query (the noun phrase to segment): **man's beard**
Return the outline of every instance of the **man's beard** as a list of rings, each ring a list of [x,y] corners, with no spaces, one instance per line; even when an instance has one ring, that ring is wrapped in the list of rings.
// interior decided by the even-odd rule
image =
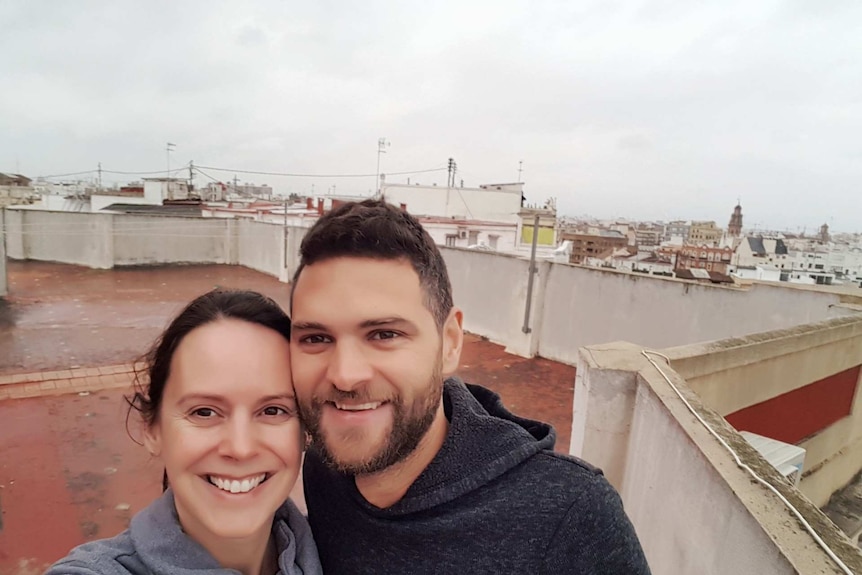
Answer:
[[[346,392],[331,387],[326,397],[313,396],[310,403],[298,402],[299,411],[312,438],[312,447],[329,467],[343,473],[351,475],[362,475],[380,472],[404,460],[413,453],[432,425],[441,403],[443,385],[441,364],[437,363],[426,387],[418,394],[409,406],[405,405],[400,394],[384,398],[368,396],[368,389]],[[361,461],[344,461],[338,459],[333,450],[328,449],[326,433],[320,423],[324,403],[347,400],[358,403],[385,401],[389,404],[393,412],[391,429],[376,452]]]

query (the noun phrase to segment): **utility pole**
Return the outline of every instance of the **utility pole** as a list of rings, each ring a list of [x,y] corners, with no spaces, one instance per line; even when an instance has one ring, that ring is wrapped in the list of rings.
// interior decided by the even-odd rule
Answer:
[[[531,255],[530,259],[526,301],[524,321],[521,331],[525,334],[531,333],[530,321],[532,297],[534,278],[538,270],[535,265],[536,259],[537,242],[539,231],[539,223],[540,217],[537,213],[534,217],[532,241],[531,246]]]
[[[238,179],[236,175],[236,173],[233,179],[234,185],[234,193],[239,194],[238,185]]]
[[[175,144],[167,142],[166,147],[167,169],[166,180],[165,184],[167,189],[167,198],[172,200],[174,197],[171,189],[170,172],[170,155]]]
[[[385,137],[378,138],[377,164],[375,188],[377,196],[380,196],[381,192],[380,177],[380,155],[386,153],[386,149],[390,144]]]
[[[194,171],[193,160],[191,160],[189,166],[189,189],[190,191],[194,189],[193,182],[194,175]]]
[[[98,165],[98,189],[101,190],[102,188],[102,171],[101,162],[99,162]]]
[[[166,148],[167,169],[166,176],[168,178],[170,178],[170,155],[176,145],[167,141]]]
[[[287,198],[284,198],[284,264],[285,276],[287,276]]]

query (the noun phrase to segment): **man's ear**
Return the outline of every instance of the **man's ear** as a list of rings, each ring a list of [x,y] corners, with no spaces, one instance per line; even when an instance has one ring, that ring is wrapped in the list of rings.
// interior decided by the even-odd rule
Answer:
[[[161,453],[161,439],[159,423],[155,421],[153,424],[144,426],[143,435],[143,442],[145,447],[152,457],[159,457]]]
[[[463,330],[462,326],[463,314],[461,310],[453,307],[444,323],[442,330],[442,369],[444,377],[448,377],[457,371],[460,363],[460,357],[463,345]]]

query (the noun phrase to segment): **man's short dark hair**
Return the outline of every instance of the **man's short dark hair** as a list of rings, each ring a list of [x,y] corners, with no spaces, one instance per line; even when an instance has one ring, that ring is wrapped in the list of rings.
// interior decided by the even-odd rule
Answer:
[[[344,257],[364,257],[385,260],[407,259],[418,274],[426,306],[432,314],[439,328],[441,329],[453,306],[450,283],[445,263],[439,250],[431,237],[416,218],[404,211],[381,200],[368,199],[361,202],[347,202],[320,217],[307,233],[300,246],[301,260],[292,280],[291,307],[293,299],[293,291],[304,267],[333,258]]]

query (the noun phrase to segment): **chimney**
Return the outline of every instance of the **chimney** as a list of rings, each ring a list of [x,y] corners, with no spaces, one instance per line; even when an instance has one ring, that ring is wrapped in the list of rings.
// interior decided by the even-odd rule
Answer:
[[[307,197],[306,200],[306,209],[311,210],[315,209],[314,208],[314,201],[312,197]]]
[[[405,203],[401,203],[400,205],[400,209],[405,212],[407,212],[407,204]]]
[[[318,198],[317,207],[318,215],[322,216],[324,213],[324,202],[323,198]]]

